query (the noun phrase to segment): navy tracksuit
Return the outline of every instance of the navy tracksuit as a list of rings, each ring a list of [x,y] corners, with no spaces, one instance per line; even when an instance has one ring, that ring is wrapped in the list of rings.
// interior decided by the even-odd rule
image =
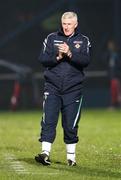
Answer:
[[[68,37],[64,35],[62,30],[48,35],[43,44],[43,47],[39,59],[43,66],[46,68],[44,73],[45,83],[44,95],[43,108],[43,115],[41,123],[41,133],[40,142],[44,141],[48,142],[53,143],[56,136],[56,128],[58,120],[59,112],[61,112],[62,116],[62,125],[64,133],[64,142],[67,144],[77,143],[78,141],[77,130],[78,132],[78,124],[80,117],[81,111],[82,97],[82,93],[83,83],[85,76],[83,70],[86,66],[87,67],[90,61],[89,52],[90,43],[88,38],[80,33],[76,30],[73,36]],[[65,55],[61,61],[57,61],[56,57],[58,53],[58,50],[56,44],[66,42],[69,46],[72,53],[72,57],[70,58]]]

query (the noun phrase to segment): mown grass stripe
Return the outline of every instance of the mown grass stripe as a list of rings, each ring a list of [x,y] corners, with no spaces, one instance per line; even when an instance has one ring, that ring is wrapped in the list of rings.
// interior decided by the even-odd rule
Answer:
[[[5,160],[7,160],[8,164],[10,168],[10,169],[14,170],[17,174],[24,174],[39,175],[46,175],[44,174],[51,175],[56,175],[62,173],[60,172],[35,172],[27,170],[21,162],[17,160],[16,156],[13,154],[5,154]]]
[[[5,160],[9,161],[8,162],[8,164],[12,170],[13,169],[15,172],[20,173],[18,172],[24,173],[22,172],[27,172],[27,168],[26,170],[25,168],[21,162],[17,160],[16,156],[13,154],[5,154]]]

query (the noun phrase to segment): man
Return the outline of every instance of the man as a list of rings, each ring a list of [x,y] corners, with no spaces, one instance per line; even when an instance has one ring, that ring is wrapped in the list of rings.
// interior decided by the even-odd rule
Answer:
[[[43,111],[44,111],[41,123],[41,136],[39,140],[42,144],[42,153],[35,156],[35,160],[40,163],[44,165],[50,165],[51,163],[49,157],[51,149],[52,143],[54,142],[56,134],[56,128],[58,120],[59,113],[61,110],[62,118],[62,125],[64,133],[64,141],[66,145],[67,155],[67,162],[70,167],[76,165],[75,153],[76,149],[76,145],[78,141],[78,135],[77,137],[79,119],[80,119],[82,99],[82,89],[83,85],[84,75],[83,69],[88,65],[90,61],[89,54],[89,48],[90,44],[88,38],[79,33],[77,28],[78,24],[77,14],[73,12],[65,12],[61,18],[61,22],[62,28],[57,32],[48,35],[44,42],[41,54],[40,55],[40,61],[46,69],[44,75],[45,79],[44,100],[43,107]]]

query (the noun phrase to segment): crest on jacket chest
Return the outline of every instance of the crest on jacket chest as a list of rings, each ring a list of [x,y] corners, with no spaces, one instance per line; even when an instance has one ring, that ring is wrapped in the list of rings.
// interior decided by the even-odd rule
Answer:
[[[74,45],[76,49],[79,49],[81,45],[83,42],[84,41],[73,41]]]

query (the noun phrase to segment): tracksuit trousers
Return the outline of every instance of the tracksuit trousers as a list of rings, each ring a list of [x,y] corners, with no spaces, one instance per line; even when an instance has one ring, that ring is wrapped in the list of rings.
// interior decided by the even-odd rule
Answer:
[[[78,125],[81,113],[82,97],[82,93],[78,90],[76,91],[65,94],[54,93],[47,91],[44,92],[43,110],[43,114],[41,124],[41,132],[39,141],[42,142],[44,141],[47,142],[53,143],[55,139],[56,135],[56,129],[59,117],[59,114],[61,111],[62,123],[64,137],[64,141],[66,144],[70,144],[77,143],[78,141],[78,134],[77,136],[78,130]]]

